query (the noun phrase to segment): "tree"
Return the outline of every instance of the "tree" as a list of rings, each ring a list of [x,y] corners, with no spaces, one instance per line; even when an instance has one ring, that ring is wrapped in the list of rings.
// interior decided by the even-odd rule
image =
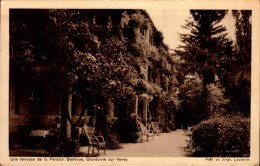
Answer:
[[[251,87],[251,36],[252,28],[251,30],[252,25],[251,20],[252,12],[248,10],[243,10],[239,11],[233,9],[232,14],[236,21],[235,25],[236,27],[236,44],[234,57],[229,61],[229,69],[226,77],[227,81],[225,86],[227,90],[227,94],[232,95],[232,105],[237,107],[231,109],[244,113],[244,115],[249,116],[250,114],[250,99],[251,91],[250,93]]]
[[[118,33],[115,29],[120,22],[112,24],[113,15],[104,14],[97,12],[96,22],[90,22],[81,18],[93,18],[94,16],[91,17],[90,12],[72,10],[55,10],[50,12],[54,25],[53,31],[57,32],[58,36],[55,40],[57,42],[55,46],[57,55],[68,60],[68,63],[61,66],[65,66],[66,71],[63,71],[70,83],[76,93],[84,98],[86,95],[91,94],[93,100],[97,106],[97,129],[106,133],[107,111],[107,104],[108,100],[113,100],[117,99],[124,100],[131,100],[135,94],[134,90],[135,82],[133,81],[137,79],[136,69],[131,66],[131,57],[126,49],[126,42],[119,29]],[[68,115],[68,117],[72,127],[73,125],[72,121]],[[105,20],[104,22],[100,22],[100,19]],[[59,51],[63,49],[63,53]]]
[[[251,62],[251,42],[252,28],[251,30],[252,25],[251,20],[252,12],[249,10],[243,10],[237,11],[239,10],[234,10],[233,9],[232,14],[236,21],[235,25],[236,29],[236,51],[238,55],[237,55],[236,59],[240,60],[241,62],[246,64]]]
[[[181,124],[188,124],[186,125],[196,124],[201,121],[208,118],[212,115],[217,112],[221,109],[225,108],[226,106],[229,102],[229,100],[225,99],[224,93],[224,89],[217,85],[212,84],[208,86],[208,91],[204,91],[202,84],[203,84],[201,77],[196,73],[194,74],[190,74],[185,76],[184,83],[179,86],[180,91],[179,95],[180,105],[180,110],[177,114],[178,118],[178,123]]]
[[[63,122],[68,119],[71,125],[71,132],[73,138],[74,128],[79,122],[86,108],[85,102],[83,101],[87,94],[91,94],[95,101],[102,104],[105,99],[119,98],[122,100],[126,100],[136,93],[133,91],[134,81],[137,75],[135,69],[129,65],[130,60],[126,53],[126,49],[124,41],[117,36],[112,34],[111,27],[106,27],[100,30],[100,26],[87,22],[86,18],[91,17],[91,12],[79,10],[19,10],[12,12],[11,19],[12,28],[11,33],[11,44],[15,49],[15,56],[12,60],[13,65],[21,64],[29,70],[31,61],[37,64],[45,62],[51,67],[50,71],[54,73],[60,81],[63,93],[62,116]],[[68,98],[72,93],[77,94],[82,100],[82,111],[77,121],[73,122],[68,112]],[[95,31],[103,32],[103,34],[108,33],[103,37],[104,41],[100,42],[97,35],[95,35]],[[63,129],[65,129],[66,124],[63,123]],[[63,136],[67,132],[63,130]]]
[[[221,20],[225,17],[227,10],[190,10],[192,19],[186,20],[186,24],[182,27],[191,33],[183,34],[179,34],[183,45],[179,46],[175,53],[176,55],[181,57],[184,61],[181,65],[182,67],[182,73],[177,76],[181,83],[179,86],[180,92],[179,96],[180,104],[180,112],[177,114],[181,117],[186,117],[183,119],[189,119],[187,123],[197,123],[202,120],[209,117],[213,112],[218,111],[219,108],[228,103],[228,101],[224,99],[223,93],[224,91],[221,87],[221,83],[223,83],[227,68],[227,61],[233,54],[232,42],[227,37],[226,28],[220,24]],[[220,84],[210,84],[216,82],[215,77],[217,72],[220,79]],[[185,123],[184,121],[179,123]]]
[[[186,20],[186,24],[182,27],[190,31],[190,34],[180,34],[181,40],[183,44],[176,50],[176,53],[186,60],[190,67],[190,71],[196,71],[204,76],[204,86],[208,83],[212,83],[215,79],[216,67],[218,61],[222,61],[226,59],[232,54],[232,42],[227,38],[227,34],[225,26],[219,24],[226,14],[228,12],[225,10],[191,10],[190,12],[193,20]],[[218,70],[221,79],[224,71]],[[218,63],[218,64],[222,65],[218,68],[225,68],[225,64]]]

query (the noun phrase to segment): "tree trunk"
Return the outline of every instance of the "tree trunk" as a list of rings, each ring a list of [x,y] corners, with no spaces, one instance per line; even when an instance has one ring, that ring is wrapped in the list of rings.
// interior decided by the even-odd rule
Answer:
[[[85,113],[85,109],[83,108],[81,111],[81,113],[76,122],[74,124],[72,121],[71,117],[68,116],[68,119],[70,123],[71,127],[71,139],[77,139],[76,132],[75,133],[76,125],[77,127],[80,122],[82,118],[82,117]]]
[[[75,130],[76,125],[72,123],[70,123],[71,125],[71,139],[75,140],[76,138],[77,140]]]
[[[83,115],[85,114],[85,109],[86,111],[85,107],[82,107],[81,112],[78,118],[74,124],[72,120],[72,119],[68,111],[67,112],[67,119],[69,122],[71,126],[71,131],[70,135],[71,139],[77,139],[77,135],[76,137],[75,133],[76,135],[75,130],[76,126],[78,126],[78,124],[79,124],[81,120]]]
[[[66,138],[67,128],[67,114],[68,110],[67,105],[67,90],[64,90],[68,88],[63,88],[62,98],[61,115],[61,136],[62,138]]]

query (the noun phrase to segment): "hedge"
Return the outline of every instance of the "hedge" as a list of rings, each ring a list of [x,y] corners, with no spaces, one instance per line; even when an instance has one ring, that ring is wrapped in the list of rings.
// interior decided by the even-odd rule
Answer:
[[[226,115],[228,116],[213,117],[205,121],[203,121],[196,126],[193,131],[193,144],[194,151],[193,156],[202,157],[246,157],[250,156],[250,121],[246,118],[239,115]]]

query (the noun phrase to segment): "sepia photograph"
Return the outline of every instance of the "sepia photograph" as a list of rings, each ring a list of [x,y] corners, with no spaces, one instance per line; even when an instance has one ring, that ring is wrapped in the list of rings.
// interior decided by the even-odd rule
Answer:
[[[37,157],[56,162],[109,161],[125,162],[132,158],[158,159],[163,158],[199,159],[216,161],[220,160],[239,165],[251,161],[259,161],[259,147],[256,155],[252,153],[252,144],[259,146],[259,132],[252,135],[252,125],[259,127],[259,111],[252,103],[255,86],[252,79],[253,39],[253,8],[176,8],[122,7],[113,8],[71,7],[59,8],[46,6],[42,8],[11,7],[7,9],[8,15],[4,17],[7,21],[8,32],[6,41],[8,70],[7,85],[7,134],[8,158],[15,161],[36,161]],[[255,55],[254,59],[259,60],[259,55]]]

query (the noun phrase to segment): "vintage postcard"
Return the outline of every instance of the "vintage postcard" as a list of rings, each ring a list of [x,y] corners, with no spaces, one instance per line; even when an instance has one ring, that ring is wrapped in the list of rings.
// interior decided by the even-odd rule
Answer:
[[[141,165],[145,164],[156,165],[259,165],[259,77],[260,1],[122,1],[39,1],[1,1],[0,90],[1,94],[0,129],[1,136],[0,141],[1,148],[0,165]]]

